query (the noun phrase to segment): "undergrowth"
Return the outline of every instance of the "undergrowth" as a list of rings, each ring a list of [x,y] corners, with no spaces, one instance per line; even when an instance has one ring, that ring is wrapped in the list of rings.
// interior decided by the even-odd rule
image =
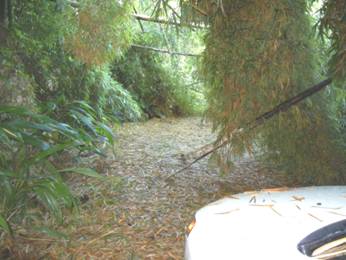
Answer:
[[[45,115],[32,112],[25,107],[13,106],[0,106],[0,189],[2,193],[0,204],[0,227],[11,235],[15,235],[15,230],[22,225],[30,226],[31,222],[38,217],[44,218],[44,212],[48,210],[60,224],[63,220],[62,208],[74,209],[78,204],[64,180],[64,174],[73,172],[92,177],[102,177],[91,169],[74,167],[62,168],[55,160],[64,152],[74,150],[87,150],[96,149],[92,135],[103,134],[108,130],[101,127],[92,127],[91,121],[78,128],[55,120]],[[82,115],[82,108],[78,112],[70,110],[71,116],[78,120],[84,121],[86,114]],[[30,209],[42,206],[46,210],[42,210],[40,216],[34,216],[28,213]],[[113,142],[112,136],[108,135],[108,142]]]
[[[149,118],[154,117],[160,117],[170,115],[180,116],[198,113],[196,102],[196,98],[183,83],[183,82],[173,71],[168,69],[162,65],[163,61],[161,56],[141,49],[131,48],[123,58],[114,64],[112,69],[114,77],[132,94],[139,105]]]

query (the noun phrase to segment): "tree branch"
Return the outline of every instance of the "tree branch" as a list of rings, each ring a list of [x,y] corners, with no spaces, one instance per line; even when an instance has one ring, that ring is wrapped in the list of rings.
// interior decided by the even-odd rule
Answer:
[[[304,91],[274,107],[273,109],[259,116],[253,121],[247,124],[245,128],[239,128],[233,131],[233,133],[244,131],[249,131],[265,123],[269,119],[278,114],[286,111],[293,106],[297,105],[300,102],[310,96],[320,91],[330,84],[331,84],[332,80],[330,77]],[[207,156],[211,154],[230,143],[230,140],[227,139],[210,149],[188,164],[188,165],[173,173],[165,179],[166,181],[175,175],[191,167],[191,166]],[[163,186],[166,187],[167,185]]]
[[[140,26],[142,33],[146,32],[145,31],[143,26],[141,20],[137,20]],[[137,11],[135,7],[133,5],[133,9],[135,13],[135,15],[137,15]]]
[[[173,21],[166,20],[158,18],[153,18],[148,16],[136,14],[133,15],[133,16],[135,19],[144,21],[158,23],[170,25],[185,27],[188,27],[202,29],[206,29],[206,27],[204,26],[192,24],[186,23],[181,23]]]
[[[183,56],[198,57],[202,55],[198,54],[186,53],[180,52],[176,52],[163,49],[161,49],[153,47],[140,45],[136,44],[132,44],[131,46],[135,48],[146,49],[152,51],[163,53],[165,53],[171,55],[178,55]]]
[[[325,80],[300,93],[293,97],[281,103],[275,107],[271,110],[263,114],[256,118],[253,122],[248,125],[249,130],[251,130],[264,123],[264,122],[280,112],[284,112],[288,110],[291,107],[298,104],[300,102],[306,98],[318,92],[324,88],[332,82],[332,78],[329,78]]]
[[[201,14],[201,15],[205,16],[209,16],[208,15],[205,11],[201,9],[197,6],[193,4],[191,4],[191,7]]]
[[[153,18],[149,16],[138,14],[136,13],[132,16],[136,19],[140,21],[144,21],[158,23],[170,25],[185,27],[195,28],[202,29],[206,29],[206,27],[201,25],[197,25],[188,23],[181,23],[158,18]],[[74,8],[79,8],[80,6],[80,4],[75,0],[67,0],[68,3]]]

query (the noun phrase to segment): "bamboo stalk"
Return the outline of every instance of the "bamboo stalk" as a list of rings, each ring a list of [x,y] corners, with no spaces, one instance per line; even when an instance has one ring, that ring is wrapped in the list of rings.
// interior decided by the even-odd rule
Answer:
[[[280,112],[283,112],[287,110],[291,107],[298,104],[300,102],[306,98],[318,92],[324,88],[332,82],[332,79],[329,78],[313,86],[306,90],[287,100],[281,103],[275,107],[271,110],[261,115],[254,120],[256,121],[249,123],[253,126],[249,126],[250,130],[264,123],[264,122]]]
[[[161,49],[149,46],[140,45],[136,44],[132,44],[131,46],[135,48],[146,49],[152,51],[164,53],[171,55],[177,55],[184,56],[197,57],[201,56],[200,54],[196,54],[180,52],[177,52],[164,49]]]
[[[167,20],[158,18],[153,18],[149,16],[137,14],[132,15],[135,19],[144,21],[158,23],[170,25],[185,27],[188,27],[202,29],[206,29],[206,27],[204,26],[187,23],[183,23],[172,21]]]
[[[254,121],[250,122],[243,128],[236,129],[231,133],[235,134],[239,132],[252,130],[257,127],[265,123],[269,119],[278,114],[286,111],[293,106],[294,106],[308,97],[320,91],[330,84],[332,83],[332,79],[328,78],[315,85],[291,98],[288,99],[276,106],[271,110],[257,117]],[[165,180],[166,181],[175,175],[189,168],[194,164],[223,147],[230,143],[230,139],[226,139],[220,143],[198,157],[191,162],[186,166],[168,176]],[[168,186],[166,184],[164,187]]]
[[[134,18],[140,21],[144,21],[158,23],[170,25],[185,27],[195,28],[202,29],[206,29],[206,27],[205,26],[188,23],[182,23],[168,20],[157,18],[155,18],[148,16],[135,13],[135,14],[132,15]],[[80,6],[80,5],[77,1],[73,0],[68,0],[68,3],[74,8],[79,8]],[[5,0],[0,0],[0,1],[4,1]]]
[[[146,32],[145,31],[142,23],[140,19],[139,21],[137,18],[137,20],[140,26],[142,33]],[[135,15],[137,15],[137,11],[135,7],[133,5],[133,9],[135,13]]]

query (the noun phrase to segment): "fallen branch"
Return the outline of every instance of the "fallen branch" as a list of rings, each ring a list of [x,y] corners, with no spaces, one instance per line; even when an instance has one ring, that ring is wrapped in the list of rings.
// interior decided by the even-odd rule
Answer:
[[[288,109],[297,104],[308,97],[318,92],[324,88],[332,82],[332,79],[329,78],[315,85],[278,105],[271,110],[259,116],[253,121],[247,124],[245,128],[239,128],[233,131],[233,135],[238,132],[249,131],[265,123],[269,119],[278,113],[287,111]],[[191,162],[186,166],[168,176],[165,180],[166,181],[177,174],[184,171],[189,168],[194,164],[211,154],[230,143],[230,139],[228,139],[215,146]],[[164,185],[165,188],[168,184]]]
[[[132,44],[131,47],[143,49],[145,49],[157,52],[164,53],[172,55],[179,55],[184,56],[197,57],[201,56],[200,54],[196,54],[188,53],[178,52],[162,49],[157,48],[149,46],[140,45],[136,44]]]

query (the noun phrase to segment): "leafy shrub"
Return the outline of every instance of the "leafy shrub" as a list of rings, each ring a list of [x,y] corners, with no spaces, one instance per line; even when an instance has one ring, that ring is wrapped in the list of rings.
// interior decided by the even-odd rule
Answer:
[[[83,143],[83,145],[79,146],[79,150],[92,150],[97,153],[102,154],[101,150],[98,150],[97,145],[102,138],[103,143],[113,146],[115,141],[114,138],[113,131],[108,125],[110,123],[107,117],[100,118],[96,110],[91,107],[87,102],[83,101],[75,101],[68,104],[59,104],[51,102],[41,104],[40,108],[44,113],[57,120],[67,123],[79,132],[79,138]]]
[[[97,109],[100,116],[103,114],[108,117],[116,121],[135,121],[139,120],[142,116],[142,112],[136,101],[135,101],[130,93],[118,82],[113,79],[110,71],[108,67],[102,67],[104,68],[93,69],[89,74],[87,82],[91,85],[90,90],[90,101],[93,106]]]
[[[175,77],[174,73],[166,68],[162,64],[162,59],[159,55],[151,53],[146,50],[142,50],[135,48],[131,48],[121,61],[119,61],[114,64],[113,69],[114,76],[124,87],[130,91],[139,104],[141,108],[149,117],[153,117],[167,115],[180,115],[189,114],[192,102],[190,94],[183,91],[184,86],[178,77]]]
[[[109,70],[105,67],[94,67],[110,61],[119,56],[127,49],[131,41],[131,18],[129,1],[122,2],[106,0],[101,3],[94,0],[83,1],[79,4],[78,11],[63,1],[53,2],[38,0],[32,1],[14,1],[13,6],[12,29],[7,45],[1,46],[1,54],[5,54],[4,61],[10,69],[14,70],[32,80],[35,100],[40,107],[54,103],[59,108],[54,113],[55,118],[64,117],[63,107],[72,103],[76,100],[83,100],[89,103],[95,108],[98,120],[103,120],[106,105],[111,109],[119,108],[122,112],[112,111],[108,114],[118,115],[123,120],[127,120],[127,116],[133,120],[139,117],[140,112],[128,95],[108,76]],[[95,31],[94,22],[99,24],[100,28]],[[126,105],[132,106],[128,112]],[[20,9],[21,15],[17,14]],[[116,92],[109,95],[111,91]],[[61,111],[62,115],[57,114]],[[115,97],[114,94],[120,95]]]
[[[100,177],[97,173],[89,169],[78,168],[60,169],[52,160],[64,151],[85,147],[90,147],[91,142],[90,137],[86,132],[72,127],[64,123],[54,120],[47,116],[31,112],[24,107],[6,106],[0,106],[0,189],[2,192],[0,203],[0,227],[12,234],[12,226],[16,223],[20,224],[24,221],[30,221],[30,215],[23,215],[28,209],[41,205],[46,209],[59,221],[63,220],[62,208],[72,208],[76,206],[76,201],[63,179],[62,174],[66,172],[77,172],[89,176]],[[78,117],[76,120],[85,120],[85,118],[77,113]],[[75,110],[83,114],[79,109]]]
[[[114,72],[115,78],[129,90],[135,97],[143,111],[150,117],[152,117],[168,113],[170,109],[172,95],[170,91],[170,87],[168,82],[163,80],[164,74],[162,68],[159,67],[158,62],[151,54],[145,51],[142,51],[131,48],[123,59],[116,63],[114,67]]]

